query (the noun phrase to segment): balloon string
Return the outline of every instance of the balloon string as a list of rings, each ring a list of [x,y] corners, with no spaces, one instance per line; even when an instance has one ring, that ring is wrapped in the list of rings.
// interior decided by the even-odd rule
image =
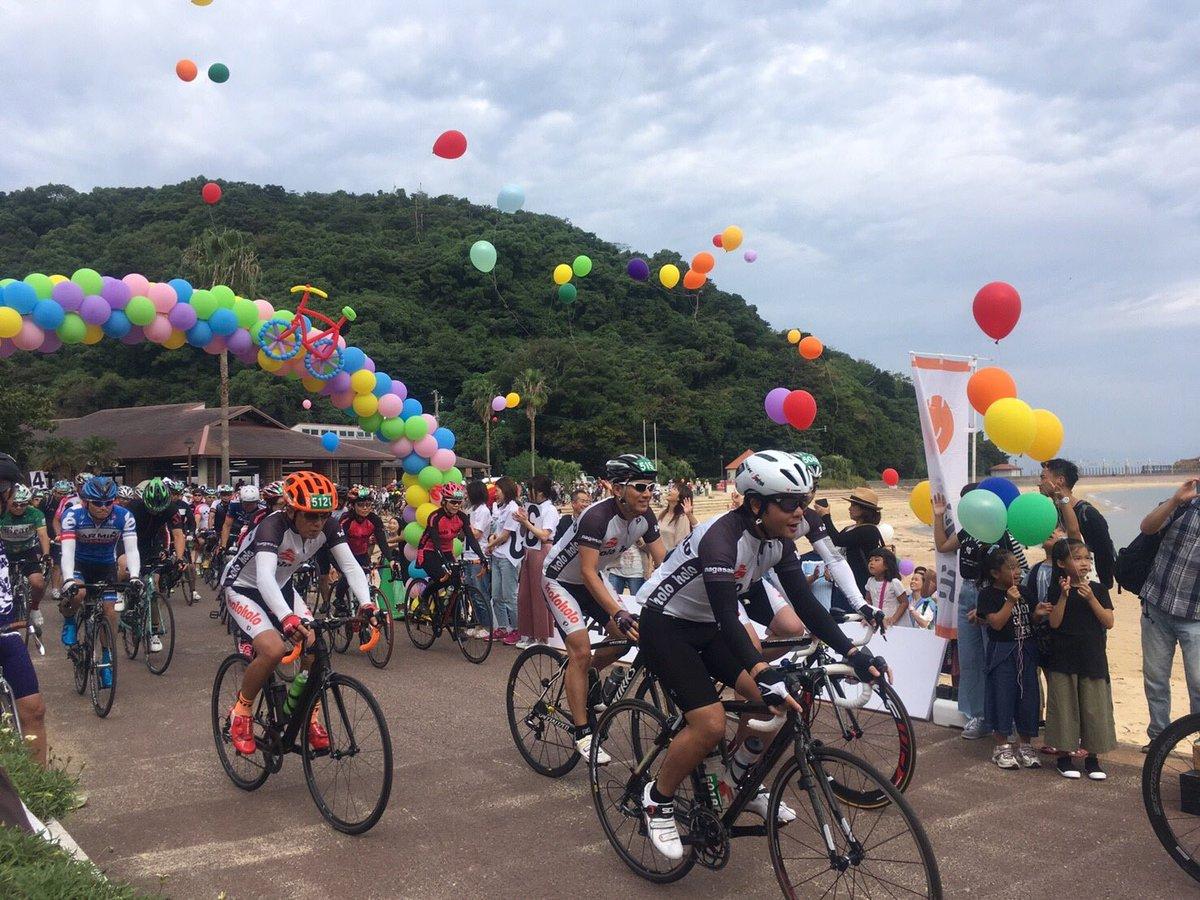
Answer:
[[[532,338],[532,333],[527,329],[522,321],[507,303],[504,297],[499,290],[494,270],[490,274],[492,283],[497,297],[511,316],[513,317],[518,327],[525,333],[526,337]]]
[[[836,416],[840,405],[835,383],[827,359],[823,360],[825,372],[829,381],[832,395],[834,400],[834,406],[833,415]]]

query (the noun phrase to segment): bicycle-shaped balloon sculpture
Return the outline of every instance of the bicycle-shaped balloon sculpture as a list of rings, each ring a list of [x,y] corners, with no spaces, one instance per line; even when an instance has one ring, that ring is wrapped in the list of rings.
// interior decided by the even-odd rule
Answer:
[[[342,317],[336,322],[325,315],[309,307],[310,293],[327,300],[327,293],[310,285],[298,285],[290,288],[290,293],[304,293],[290,323],[279,319],[271,319],[261,325],[258,336],[262,350],[269,358],[282,362],[293,358],[303,349],[307,351],[304,360],[305,367],[311,376],[322,381],[332,378],[343,369],[343,355],[338,345],[341,329],[346,323],[356,320],[356,312],[349,305],[342,308]],[[325,330],[316,330],[313,325],[314,320],[328,326]]]

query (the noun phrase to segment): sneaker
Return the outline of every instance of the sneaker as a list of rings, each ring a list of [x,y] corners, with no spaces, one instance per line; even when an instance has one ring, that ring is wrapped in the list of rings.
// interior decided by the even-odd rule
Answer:
[[[309,747],[313,750],[321,751],[329,749],[330,745],[330,740],[328,732],[318,720],[315,711],[313,716],[310,720],[308,728],[308,737]]]
[[[975,717],[969,719],[961,732],[960,737],[967,740],[974,740],[982,738],[987,734],[983,717]]]
[[[683,859],[683,849],[674,816],[673,801],[658,804],[651,800],[651,791],[654,781],[644,787],[642,802],[644,819],[652,845],[661,855],[672,860]]]
[[[73,616],[64,620],[61,633],[62,643],[67,647],[73,647],[77,642],[77,623]]]
[[[490,639],[492,642],[503,641],[507,633],[506,629],[502,628],[496,628],[491,632]]]
[[[246,756],[252,755],[256,752],[257,748],[253,732],[253,720],[251,716],[237,714],[231,709],[230,716],[230,737],[232,745],[237,753]]]
[[[1018,769],[1020,766],[1010,744],[1004,744],[996,747],[992,755],[992,760],[1000,769]]]
[[[1089,779],[1097,781],[1106,780],[1107,776],[1101,767],[1098,758],[1094,755],[1088,755],[1085,759],[1084,764],[1084,768]]]
[[[582,757],[590,760],[593,738],[593,734],[589,734],[576,740],[575,745],[577,750]],[[606,765],[612,761],[610,755],[606,753],[602,747],[597,747],[596,760],[597,765]]]
[[[1059,757],[1056,763],[1056,768],[1060,775],[1068,779],[1072,780],[1081,778],[1081,774],[1074,766],[1072,757],[1069,755]]]
[[[510,630],[503,639],[504,646],[515,646],[521,637],[518,632],[514,630]]]
[[[1034,769],[1042,767],[1040,760],[1036,751],[1029,744],[1024,744],[1019,746],[1016,752],[1017,759],[1022,767],[1029,769]]]
[[[39,635],[44,627],[44,616],[40,609],[36,609],[34,610],[30,610],[29,616],[29,620],[36,630]]]
[[[521,636],[519,640],[516,641],[514,646],[519,650],[523,650],[529,647],[533,642],[532,638],[525,636]]]
[[[163,644],[161,638],[157,635],[152,635],[149,640],[149,652],[156,653],[163,651]]]
[[[765,821],[767,816],[769,798],[770,794],[769,790],[761,787],[756,796],[744,806],[745,811],[755,814]],[[796,813],[781,800],[777,814],[777,823],[781,825],[789,824],[796,819]]]
[[[100,670],[100,684],[103,689],[110,689],[113,684],[113,679],[112,658],[109,650],[104,648],[102,656],[102,662],[106,666]]]
[[[201,597],[198,591],[194,590],[192,592],[192,601],[197,602],[201,600]]]

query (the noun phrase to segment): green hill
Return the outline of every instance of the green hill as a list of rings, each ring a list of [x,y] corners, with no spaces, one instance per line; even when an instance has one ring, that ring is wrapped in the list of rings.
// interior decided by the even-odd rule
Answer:
[[[225,184],[223,200],[211,209],[200,202],[201,179],[161,188],[97,189],[85,194],[57,184],[0,195],[0,277],[63,272],[87,265],[109,275],[140,272],[157,281],[185,274],[182,250],[210,224],[241,230],[254,237],[262,269],[259,294],[282,306],[289,286],[309,280],[360,313],[350,338],[432,410],[432,391],[442,396],[442,420],[458,434],[462,453],[481,456],[484,427],[461,395],[464,379],[487,374],[502,393],[527,366],[543,370],[550,386],[548,403],[536,421],[540,454],[579,461],[590,471],[615,451],[641,448],[642,420],[658,421],[659,455],[681,458],[709,477],[744,448],[773,446],[845,456],[864,477],[894,465],[906,478],[925,470],[914,396],[909,380],[829,349],[817,362],[805,362],[744,298],[709,285],[696,295],[630,279],[624,269],[632,254],[557,217],[520,212],[511,216],[460,199],[399,192],[369,195],[293,193],[274,185]],[[56,415],[74,415],[105,407],[202,399],[217,403],[217,360],[189,347],[171,353],[152,345],[129,347],[107,339],[96,345],[65,348],[51,355],[20,353],[0,363],[4,383],[48,392]],[[342,414],[318,399],[311,414],[300,409],[303,388],[232,361],[231,400],[254,404],[291,425],[302,418],[340,421]],[[768,421],[761,405],[766,391],[779,385],[811,391],[820,408],[815,428],[803,434]],[[571,306],[559,302],[550,276],[554,265],[586,253],[595,263]],[[503,461],[528,447],[528,421],[517,409],[492,428],[492,459]],[[468,248],[478,239],[491,240],[499,254],[494,281],[469,265]],[[679,255],[662,249],[649,258],[652,272],[670,261],[687,270]]]

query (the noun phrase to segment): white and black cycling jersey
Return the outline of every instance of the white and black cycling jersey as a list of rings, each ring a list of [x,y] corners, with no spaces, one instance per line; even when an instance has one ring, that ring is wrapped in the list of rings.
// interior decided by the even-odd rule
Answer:
[[[602,570],[615,566],[620,555],[641,539],[648,545],[660,538],[657,519],[651,510],[630,519],[622,518],[617,500],[611,497],[592,504],[581,513],[549,552],[543,565],[546,578],[573,584],[584,584],[579,555],[580,546],[596,549],[600,556],[598,568]]]

